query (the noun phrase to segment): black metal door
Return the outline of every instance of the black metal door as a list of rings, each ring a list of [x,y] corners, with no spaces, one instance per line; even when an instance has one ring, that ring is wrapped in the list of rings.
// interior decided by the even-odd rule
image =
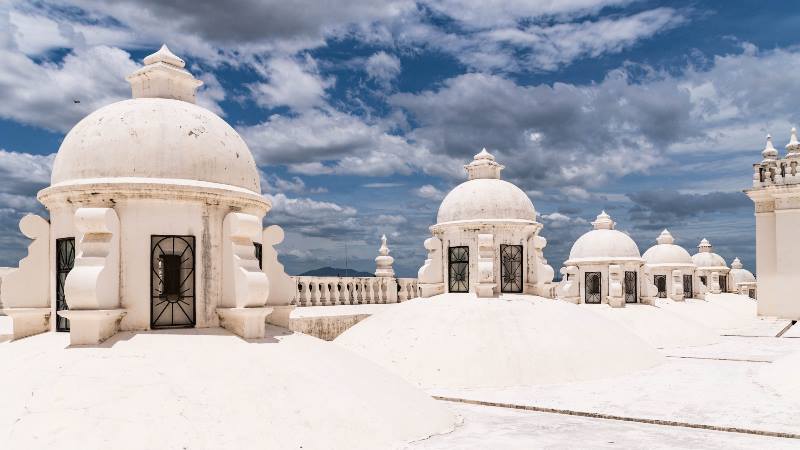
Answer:
[[[637,303],[638,299],[637,292],[637,272],[633,271],[625,271],[624,276],[624,294],[626,303]]]
[[[666,289],[667,291],[666,284],[667,284],[666,275],[654,275],[654,283],[657,288],[657,298],[666,298],[667,294]]]
[[[521,293],[523,290],[523,249],[521,245],[500,245],[501,263],[501,292],[516,293]]]
[[[727,276],[725,275],[719,275],[719,285],[721,292],[727,292]]]
[[[597,304],[601,303],[601,272],[585,272],[585,303]]]
[[[162,328],[192,327],[196,324],[195,313],[195,236],[162,236],[151,236],[151,329]]]
[[[61,238],[56,240],[56,327],[56,331],[67,332],[70,330],[69,320],[57,314],[58,311],[67,310],[68,306],[66,302],[64,289],[66,277],[73,267],[75,258],[75,238]]]
[[[683,292],[684,298],[692,298],[693,294],[693,286],[692,275],[683,275]]]
[[[455,247],[449,247],[448,256],[449,291],[450,292],[469,292],[469,248],[466,246],[457,246]]]

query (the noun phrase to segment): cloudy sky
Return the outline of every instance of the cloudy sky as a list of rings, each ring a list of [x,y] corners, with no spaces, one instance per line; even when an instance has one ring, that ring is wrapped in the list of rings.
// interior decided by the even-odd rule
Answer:
[[[198,102],[224,117],[245,137],[262,171],[262,189],[274,206],[266,222],[282,224],[288,237],[279,250],[290,274],[325,265],[343,266],[346,246],[350,267],[372,271],[381,232],[387,234],[399,274],[412,277],[425,258],[422,244],[444,193],[465,179],[462,166],[484,146],[507,166],[503,176],[523,188],[533,199],[549,243],[544,253],[557,272],[575,238],[590,228],[589,222],[604,208],[645,250],[665,226],[688,248],[705,236],[728,261],[739,255],[747,267],[754,268],[754,223],[751,204],[744,194],[768,131],[782,147],[800,114],[800,9],[794,1],[478,0],[351,0],[335,6],[315,0],[235,0],[222,9],[215,0],[9,1],[0,7],[0,265],[16,265],[28,244],[16,227],[21,214],[41,211],[34,194],[48,183],[53,156],[68,129],[93,109],[131,96],[124,78],[165,41],[205,83]]]

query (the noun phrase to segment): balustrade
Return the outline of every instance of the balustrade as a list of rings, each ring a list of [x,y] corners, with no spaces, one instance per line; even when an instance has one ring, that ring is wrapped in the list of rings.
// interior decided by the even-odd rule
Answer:
[[[369,277],[330,277],[296,276],[292,277],[295,287],[295,293],[291,301],[291,305],[300,306],[352,305],[362,304],[376,304],[400,302],[412,299],[418,296],[417,278]],[[396,289],[397,296],[391,296],[389,289]]]

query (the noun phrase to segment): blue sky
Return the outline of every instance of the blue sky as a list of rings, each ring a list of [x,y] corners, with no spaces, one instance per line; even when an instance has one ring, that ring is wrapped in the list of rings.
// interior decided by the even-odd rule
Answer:
[[[790,127],[800,123],[800,46],[800,6],[791,1],[720,1],[548,0],[499,1],[479,0],[408,1],[353,0],[327,9],[319,1],[234,1],[224,8],[209,0],[123,0],[115,2],[62,0],[50,2],[7,2],[0,6],[0,240],[0,265],[14,265],[24,255],[26,243],[16,224],[25,212],[42,212],[34,194],[48,183],[52,159],[67,131],[93,109],[131,96],[124,78],[164,41],[204,83],[198,102],[226,118],[246,139],[262,171],[262,189],[275,205],[266,222],[284,225],[288,237],[278,250],[290,274],[326,265],[343,266],[346,245],[350,267],[372,271],[381,233],[387,234],[398,274],[412,277],[425,258],[423,244],[443,194],[464,179],[462,165],[485,146],[507,167],[503,176],[529,193],[544,224],[545,255],[557,271],[575,239],[590,228],[589,222],[604,208],[644,251],[665,226],[691,252],[703,236],[730,262],[736,256],[754,270],[754,223],[751,204],[744,194],[768,132],[780,147],[788,140]]]

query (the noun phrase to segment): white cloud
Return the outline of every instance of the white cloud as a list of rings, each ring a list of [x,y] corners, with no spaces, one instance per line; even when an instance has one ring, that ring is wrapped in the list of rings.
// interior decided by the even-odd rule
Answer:
[[[307,55],[304,59],[299,60],[287,57],[272,58],[263,65],[256,65],[262,75],[266,78],[266,82],[250,84],[249,88],[255,100],[259,105],[270,108],[282,106],[287,106],[297,111],[304,111],[314,107],[325,106],[325,90],[334,84],[334,79],[330,77],[324,78],[319,73],[314,59]]]
[[[384,51],[381,51],[374,54],[367,59],[365,63],[365,69],[369,77],[381,83],[387,84],[394,80],[401,72],[401,62],[396,56],[388,54]]]
[[[435,200],[440,200],[444,198],[444,193],[434,186],[429,184],[426,184],[416,189],[414,192],[418,197]]]

